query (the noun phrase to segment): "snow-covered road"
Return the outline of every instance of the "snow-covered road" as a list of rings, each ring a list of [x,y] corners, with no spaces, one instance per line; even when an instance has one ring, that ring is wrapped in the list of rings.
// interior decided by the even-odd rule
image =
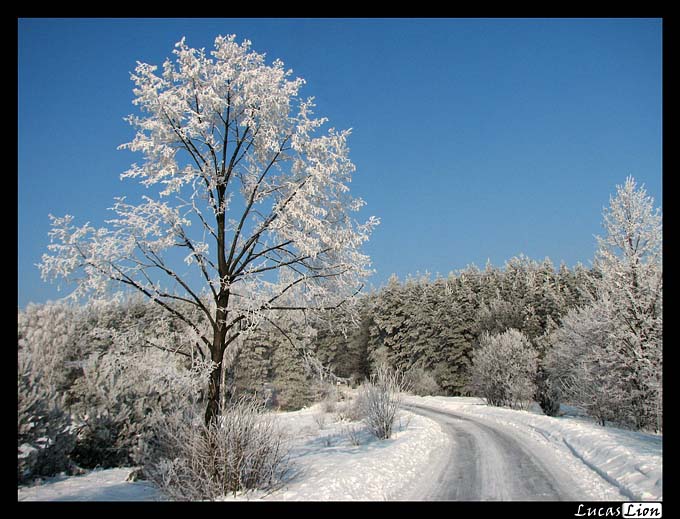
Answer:
[[[406,403],[410,405],[422,406],[464,417],[476,423],[498,430],[514,439],[526,451],[539,460],[543,466],[559,481],[564,477],[573,481],[572,493],[577,495],[577,500],[596,501],[659,501],[663,499],[663,466],[662,453],[663,439],[661,435],[601,426],[567,406],[563,408],[564,416],[556,417],[545,416],[535,404],[528,410],[516,410],[487,406],[482,399],[467,397],[423,397],[407,396]],[[430,465],[436,466],[435,459]]]
[[[407,406],[409,410],[435,420],[442,426],[451,439],[447,455],[440,460],[429,487],[420,498],[426,500],[574,500],[579,497],[573,493],[574,483],[566,474],[554,474],[551,468],[554,464],[540,459],[516,438],[501,429],[453,412],[421,406]]]
[[[595,498],[606,492],[610,499],[623,500],[627,499],[618,490],[604,481],[597,481],[597,495],[592,494],[593,479],[599,479],[595,474],[588,474],[588,482],[584,488],[583,471],[590,472],[587,467],[575,472],[555,451],[512,429],[467,414],[412,403],[405,407],[409,410],[437,421],[451,439],[447,452],[436,461],[428,478],[424,478],[407,498],[415,500],[518,500],[527,501],[550,500],[582,500],[586,497]]]

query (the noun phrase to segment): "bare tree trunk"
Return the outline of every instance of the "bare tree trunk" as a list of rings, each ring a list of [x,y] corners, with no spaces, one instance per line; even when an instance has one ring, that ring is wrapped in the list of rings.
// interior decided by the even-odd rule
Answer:
[[[212,351],[211,360],[217,364],[210,376],[207,399],[207,404],[204,419],[206,425],[210,425],[208,424],[220,414],[220,398],[222,373],[223,348],[218,346],[215,350]]]
[[[221,380],[220,403],[220,409],[223,410],[226,408],[226,402],[227,380],[226,376],[227,372],[224,356],[221,368]]]
[[[220,414],[220,401],[222,374],[226,337],[226,307],[218,307],[216,314],[216,324],[213,336],[213,342],[210,349],[211,359],[216,365],[210,376],[207,399],[207,405],[204,419],[207,426],[212,420]]]
[[[220,290],[216,298],[216,308],[213,341],[211,349],[211,360],[217,364],[210,377],[207,405],[205,415],[205,423],[208,427],[213,419],[218,416],[220,411],[222,373],[227,329],[226,330],[227,321],[229,296],[228,281],[228,267],[225,255],[225,212],[220,212],[216,215],[217,225],[217,232],[218,270],[220,277]],[[224,199],[225,186],[219,186],[218,191],[218,202],[221,210]]]

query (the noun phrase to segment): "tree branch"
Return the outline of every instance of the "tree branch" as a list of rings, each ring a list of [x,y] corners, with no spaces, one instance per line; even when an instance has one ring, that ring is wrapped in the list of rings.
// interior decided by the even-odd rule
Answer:
[[[232,265],[232,262],[237,244],[239,238],[244,224],[253,205],[254,204],[258,189],[262,182],[277,160],[282,151],[278,151],[271,160],[258,179],[250,194],[248,201],[233,237],[232,243],[227,263],[230,275],[233,275],[235,265]],[[290,137],[289,134],[284,140],[280,147],[281,148]]]
[[[251,249],[248,256],[240,266],[236,269],[234,273],[234,277],[238,276],[245,268],[248,264],[260,257],[270,252],[277,250],[284,250],[284,247],[293,243],[293,240],[288,240],[284,242],[275,246],[270,247],[261,251],[256,254],[253,254],[254,246]]]
[[[209,310],[205,306],[203,302],[179,276],[174,272],[166,267],[163,261],[153,250],[149,249],[149,254],[144,248],[140,242],[135,237],[135,242],[137,247],[147,259],[153,263],[154,265],[180,284],[194,300],[199,308],[204,312],[212,326],[216,326],[214,320]]]
[[[191,354],[178,350],[180,349],[173,350],[156,344],[146,339],[143,339],[148,346],[141,345],[144,347],[153,347],[163,351],[184,356],[191,358]],[[199,348],[199,352],[203,355],[203,354]]]
[[[140,285],[133,279],[123,272],[120,268],[111,263],[111,267],[118,272],[121,277],[112,276],[101,269],[89,261],[88,264],[99,270],[112,279],[112,280],[124,283],[140,291],[150,299],[177,317],[193,329],[208,348],[211,346],[211,342],[201,333],[196,324],[192,322],[181,313],[156,297],[146,289]]]
[[[246,252],[259,238],[262,233],[267,229],[280,213],[292,200],[309,179],[311,177],[307,175],[296,188],[282,204],[280,207],[274,207],[269,215],[261,225],[259,229],[249,238],[242,248],[238,256],[233,260],[233,264],[236,266]]]

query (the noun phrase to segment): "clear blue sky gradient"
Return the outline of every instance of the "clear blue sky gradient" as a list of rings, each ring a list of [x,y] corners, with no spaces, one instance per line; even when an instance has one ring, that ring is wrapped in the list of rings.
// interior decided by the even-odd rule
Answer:
[[[122,118],[135,111],[129,74],[138,60],[160,65],[183,35],[190,46],[212,48],[215,35],[236,33],[238,40],[250,39],[258,52],[266,52],[269,60],[279,58],[307,83],[301,94],[316,96],[318,114],[330,117],[329,126],[354,129],[349,144],[357,170],[351,189],[368,202],[360,218],[374,214],[383,220],[366,248],[377,271],[371,284],[381,287],[393,272],[400,277],[425,271],[444,275],[472,263],[501,265],[519,252],[541,261],[546,255],[556,263],[589,265],[595,250],[595,234],[601,233],[601,212],[616,186],[632,174],[661,205],[662,175],[662,22],[657,19],[531,20],[503,19],[19,19],[18,30],[18,305],[56,299],[65,294],[41,280],[36,265],[48,245],[49,215],[73,214],[79,223],[103,224],[114,196],[139,192],[132,180],[121,181],[118,176],[141,157],[115,148],[133,137],[133,130]]]

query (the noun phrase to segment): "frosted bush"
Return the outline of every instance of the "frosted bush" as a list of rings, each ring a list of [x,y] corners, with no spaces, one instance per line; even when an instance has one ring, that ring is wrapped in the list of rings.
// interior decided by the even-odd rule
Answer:
[[[328,416],[324,413],[318,413],[314,415],[313,419],[317,426],[320,430],[325,428],[326,424],[326,416]]]
[[[161,439],[161,455],[158,460],[145,467],[146,474],[169,497],[176,500],[214,500],[243,491],[273,488],[290,470],[287,439],[272,415],[267,413],[263,402],[244,396],[229,405],[223,414],[206,426],[202,420],[185,421],[164,430]]]
[[[535,393],[535,380],[537,368],[537,355],[526,336],[521,332],[515,329],[511,329],[498,335],[483,334],[480,339],[480,347],[473,353],[472,384],[477,393],[486,399],[488,404],[496,406],[526,407]]]
[[[362,432],[363,430],[361,426],[357,424],[344,424],[341,429],[342,433],[346,436],[351,445],[356,446],[361,445],[362,441]]]
[[[431,372],[423,368],[411,368],[406,375],[410,384],[411,392],[420,396],[428,396],[441,394],[442,391]]]
[[[408,384],[403,374],[390,368],[386,364],[382,364],[377,367],[376,371],[369,380],[362,385],[359,391],[359,402],[365,422],[374,436],[379,439],[387,439],[391,437],[394,421],[402,399],[401,393],[408,389]]]
[[[18,427],[17,432],[18,482],[26,482],[35,477],[48,476],[73,468],[69,456],[74,447],[74,434],[67,406],[68,395],[66,391],[78,374],[78,370],[72,361],[76,358],[81,347],[80,334],[82,327],[82,313],[78,308],[61,303],[48,303],[41,305],[30,304],[17,314],[18,349],[17,354],[18,406],[17,411]]]
[[[52,475],[70,468],[71,464],[69,457],[74,445],[74,437],[71,430],[71,422],[61,403],[51,391],[42,382],[39,375],[34,372],[30,358],[20,354],[18,361],[18,386],[17,475],[19,483],[24,483],[35,477]]]
[[[187,366],[173,353],[150,349],[142,351],[113,351],[103,355],[93,355],[83,365],[84,374],[75,385],[74,391],[78,399],[74,409],[78,422],[78,444],[73,454],[74,460],[80,465],[86,467],[104,466],[109,467],[143,463],[145,458],[154,456],[152,442],[157,429],[167,424],[168,420],[179,420],[183,413],[194,406],[207,378],[208,368],[197,362]]]

